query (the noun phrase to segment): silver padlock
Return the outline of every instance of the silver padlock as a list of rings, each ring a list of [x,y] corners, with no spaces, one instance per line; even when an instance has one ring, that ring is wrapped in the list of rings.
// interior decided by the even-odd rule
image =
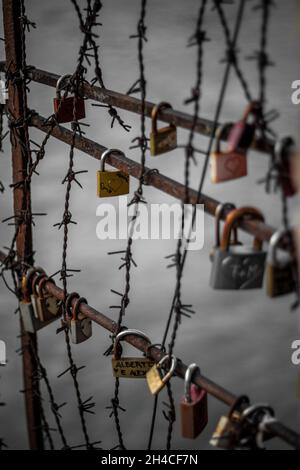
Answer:
[[[266,287],[268,296],[271,298],[291,293],[296,289],[297,268],[297,264],[289,253],[283,252],[279,254],[279,244],[286,237],[291,239],[292,235],[291,233],[285,230],[281,230],[274,233],[271,238],[270,241],[268,256],[266,271]]]
[[[49,323],[54,321],[58,319],[62,312],[61,303],[58,299],[49,293],[45,291],[45,285],[48,281],[55,285],[54,279],[48,278],[46,274],[42,274],[33,280],[32,286],[36,304],[37,314],[40,321]]]
[[[70,322],[70,326],[71,340],[73,344],[79,344],[89,339],[92,335],[92,323],[91,319],[87,317],[80,312],[79,313],[79,308],[81,303],[88,303],[86,299],[82,297],[77,296],[73,307],[72,308],[72,316]]]
[[[212,268],[210,280],[210,284],[213,289],[228,290],[239,290],[261,288],[263,283],[266,254],[262,249],[262,242],[255,237],[253,246],[237,245],[231,246],[230,243],[232,231],[238,222],[244,217],[264,221],[264,217],[258,209],[250,207],[244,207],[231,211],[227,216],[220,244],[215,250],[213,258]]]

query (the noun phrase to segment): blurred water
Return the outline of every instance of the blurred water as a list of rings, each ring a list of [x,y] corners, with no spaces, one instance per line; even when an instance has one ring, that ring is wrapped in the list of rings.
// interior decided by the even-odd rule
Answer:
[[[193,304],[197,313],[192,320],[183,320],[175,352],[188,363],[198,361],[204,374],[236,393],[248,393],[254,402],[268,402],[276,408],[278,418],[299,431],[299,402],[296,397],[297,368],[291,364],[291,342],[299,337],[297,314],[291,314],[289,309],[292,299],[288,297],[274,301],[267,299],[264,291],[235,293],[213,292],[208,285],[210,266],[208,254],[213,244],[213,221],[205,217],[205,248],[188,257],[183,286],[183,300]],[[152,101],[168,100],[175,108],[184,110],[183,101],[189,94],[195,77],[195,50],[186,48],[187,39],[194,30],[199,1],[193,0],[151,0],[147,14],[148,36],[145,52],[148,98]],[[106,255],[108,251],[124,248],[125,242],[102,242],[96,239],[96,208],[100,201],[94,196],[97,162],[76,151],[75,161],[76,169],[87,169],[88,173],[80,177],[84,191],[74,185],[72,190],[71,211],[78,225],[70,228],[69,267],[81,269],[81,273],[69,280],[69,291],[78,290],[87,297],[90,304],[114,318],[117,312],[108,308],[116,301],[110,289],[123,290],[124,282],[118,259]],[[148,333],[153,342],[160,342],[170,306],[175,282],[175,271],[167,270],[164,256],[174,251],[174,243],[159,241],[139,241],[134,244],[133,253],[139,267],[132,274],[131,302],[126,315],[126,325],[138,328]],[[39,25],[28,37],[28,63],[61,75],[73,71],[81,38],[78,32],[77,19],[68,1],[53,0],[49,3],[32,0],[27,1],[28,16]],[[298,109],[290,103],[291,82],[299,77],[298,63],[297,0],[278,3],[272,18],[270,38],[270,52],[277,66],[268,70],[268,107],[279,109],[281,116],[274,126],[280,135],[298,135]],[[36,262],[50,273],[57,271],[61,264],[62,233],[52,227],[62,218],[65,187],[61,183],[68,164],[68,148],[51,138],[46,155],[39,167],[40,176],[33,179],[33,212],[47,212],[48,217],[38,219],[34,232]],[[100,52],[106,87],[125,93],[138,76],[136,42],[127,38],[135,31],[140,2],[136,0],[105,0],[101,15]],[[1,397],[8,405],[0,410],[0,433],[11,448],[27,448],[21,378],[20,359],[15,352],[19,345],[17,316],[13,315],[15,301],[1,283],[1,316],[0,337],[7,342],[9,364],[1,372]],[[79,375],[85,399],[93,394],[97,407],[97,415],[88,417],[89,428],[94,439],[101,439],[104,449],[117,445],[116,431],[106,409],[112,394],[113,381],[109,359],[102,356],[110,341],[106,332],[95,325],[93,339],[73,349],[78,365],[88,365]],[[56,324],[39,333],[40,353],[53,385],[57,402],[69,402],[62,412],[64,427],[71,444],[82,443],[82,438],[70,376],[55,378],[67,365],[63,335],[55,336]],[[251,153],[249,160],[249,178],[215,187],[207,180],[203,191],[217,199],[261,207],[271,225],[279,226],[281,205],[278,196],[267,196],[257,182],[267,170],[268,160],[265,155]],[[121,388],[121,403],[128,411],[120,418],[127,448],[145,448],[150,424],[152,399],[144,382],[124,381]],[[224,39],[215,13],[209,9],[206,18],[206,29],[211,40],[205,47],[203,96],[201,115],[208,118],[213,116],[224,67],[219,62],[224,53]],[[121,116],[133,126],[130,136],[117,127],[111,130],[108,117],[104,110],[87,107],[88,136],[104,145],[123,149],[131,159],[139,160],[138,151],[128,151],[130,139],[139,134],[139,117],[122,111]],[[241,36],[240,56],[254,95],[257,89],[257,74],[254,63],[243,59],[258,48],[259,14],[252,11],[250,1]],[[180,438],[180,421],[176,420],[173,447],[179,449],[207,449],[209,437],[225,407],[212,398],[209,402],[210,422],[202,437],[193,442]],[[161,173],[183,182],[183,152],[177,150],[154,160],[147,159],[147,166],[159,168]],[[238,83],[232,76],[222,116],[223,121],[238,119],[246,105]],[[31,83],[30,105],[46,117],[52,112],[53,89]],[[167,425],[162,416],[162,402],[166,397],[163,391],[159,407],[154,448],[164,448]],[[0,162],[1,179],[7,188],[11,181],[10,151],[7,143]],[[173,198],[147,187],[145,193],[148,202],[173,202]],[[12,214],[12,201],[8,190],[1,198],[1,219]],[[1,228],[1,246],[8,245],[13,231],[3,224]],[[197,187],[201,168],[201,156],[198,166],[193,169],[190,186]],[[182,381],[174,379],[174,395],[178,404],[183,391]],[[232,24],[237,8],[227,5],[226,10]],[[208,140],[199,136],[196,144],[205,149]],[[43,136],[33,129],[32,138],[40,142]],[[269,447],[286,448],[281,442],[274,440]],[[187,132],[179,131],[179,140],[186,143]],[[298,201],[296,197],[290,206],[295,215]]]

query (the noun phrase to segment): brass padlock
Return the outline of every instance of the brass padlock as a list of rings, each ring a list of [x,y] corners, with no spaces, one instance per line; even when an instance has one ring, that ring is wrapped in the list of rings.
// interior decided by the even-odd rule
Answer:
[[[232,211],[227,215],[220,246],[215,248],[210,279],[210,284],[213,289],[230,290],[237,290],[261,288],[263,283],[266,254],[262,249],[263,242],[255,237],[253,246],[237,245],[231,246],[230,242],[232,231],[237,223],[244,218],[252,218],[264,221],[264,217],[258,209],[249,207],[244,207]]]
[[[233,203],[220,203],[217,207],[215,213],[215,245],[209,255],[211,261],[213,261],[215,250],[219,248],[221,243],[220,230],[221,221],[225,212],[229,212],[237,208],[236,207]],[[238,240],[238,231],[236,227],[234,227],[233,231],[233,235],[230,240],[230,245],[240,245],[239,241]]]
[[[117,153],[124,157],[125,157],[124,153],[117,149],[108,149],[101,155],[100,166],[100,171],[97,172],[97,196],[102,198],[103,197],[107,197],[118,196],[128,194],[130,189],[129,184],[129,175],[122,171],[105,171],[105,161],[111,153]]]
[[[224,124],[218,129],[216,135],[216,147],[214,152],[210,155],[211,175],[211,183],[219,183],[243,177],[247,175],[247,159],[245,150],[236,149],[230,151],[226,149],[222,152],[221,147],[221,139],[228,133],[228,124]]]
[[[127,336],[136,336],[145,339],[150,345],[151,343],[148,337],[142,332],[138,330],[132,329],[128,329],[118,333],[115,339],[114,343],[114,347],[112,361],[112,368],[114,377],[121,378],[134,378],[132,379],[140,378],[145,379],[147,373],[156,362],[146,357],[121,357],[121,351],[122,349],[119,341],[123,339]]]
[[[33,307],[34,313],[36,318],[40,320],[38,304],[38,296],[36,288],[38,283],[42,279],[46,276],[46,274],[43,269],[41,272],[36,272],[36,276],[30,276],[31,284],[31,294],[30,296]]]
[[[44,289],[45,283],[50,282],[55,285],[55,281],[45,275],[33,284],[33,290],[37,293],[36,299],[36,303],[38,315],[40,321],[45,322],[50,322],[54,321],[61,315],[62,311],[62,305],[60,301],[55,297],[49,293],[46,293]]]
[[[173,355],[169,356],[170,355],[165,355],[162,359],[149,370],[146,375],[148,385],[151,393],[155,395],[159,393],[165,385],[171,378],[174,373],[176,366],[177,362],[177,358]],[[170,368],[166,374],[162,376],[162,370],[161,372],[162,367],[166,362],[171,360],[171,364]]]
[[[157,123],[159,111],[163,109],[172,109],[172,106],[168,103],[162,102],[157,105],[153,107],[151,115],[152,119],[152,130],[150,134],[150,152],[152,156],[156,156],[173,150],[177,147],[177,130],[175,125],[171,124],[160,129],[157,129]]]
[[[64,82],[66,82],[73,76],[69,75],[64,75],[57,80],[56,91],[56,96],[53,101],[54,107],[55,117],[58,123],[65,123],[74,121],[78,121],[85,118],[85,106],[84,99],[79,96],[67,96],[67,92],[64,93],[64,96],[61,95],[61,92],[64,87]]]
[[[242,428],[242,414],[240,410],[242,405],[247,406],[249,405],[249,399],[245,396],[239,397],[231,408],[227,416],[221,416],[214,432],[210,441],[210,445],[223,449],[229,450],[237,447],[239,443],[241,438]]]
[[[78,296],[75,301],[74,305],[72,309],[72,317],[70,322],[70,326],[71,340],[73,344],[79,344],[89,339],[92,335],[92,323],[91,319],[87,317],[79,311],[79,307],[81,303],[88,303],[86,299]]]
[[[181,415],[181,433],[184,438],[195,439],[205,428],[208,422],[208,409],[207,392],[203,389],[191,383],[192,377],[196,370],[200,370],[197,364],[190,364],[186,370],[184,385],[184,396],[180,403]]]
[[[297,264],[290,254],[286,253],[281,253],[281,259],[279,259],[279,254],[278,254],[280,242],[286,237],[292,237],[291,233],[284,230],[281,230],[274,233],[271,238],[270,241],[267,265],[266,270],[266,282],[267,294],[271,298],[291,293],[296,290]]]

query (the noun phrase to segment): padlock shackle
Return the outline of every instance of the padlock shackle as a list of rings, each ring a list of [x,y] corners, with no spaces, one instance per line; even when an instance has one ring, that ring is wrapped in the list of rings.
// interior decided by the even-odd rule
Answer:
[[[199,366],[195,363],[191,363],[187,368],[185,373],[184,384],[184,398],[187,403],[191,403],[192,399],[191,396],[191,392],[190,390],[192,378],[194,374],[198,369],[200,375],[201,373]]]
[[[284,238],[288,236],[292,236],[291,231],[289,230],[282,229],[277,231],[272,235],[272,236],[269,243],[268,262],[273,266],[277,265],[277,251],[279,244]]]
[[[30,296],[32,292],[32,286],[31,281],[33,276],[37,273],[42,274],[46,274],[42,267],[31,267],[22,277],[21,283],[21,287],[23,295],[25,300],[30,300]]]
[[[72,320],[76,321],[77,319],[78,321],[79,308],[82,303],[88,304],[88,302],[86,298],[82,297],[77,297],[79,298],[76,298],[74,306],[72,309]]]
[[[141,331],[136,329],[127,329],[118,333],[115,338],[114,343],[114,349],[113,354],[115,359],[120,359],[119,350],[118,346],[120,341],[121,340],[130,335],[137,336],[145,340],[150,344],[151,344],[151,342],[148,336]]]
[[[174,373],[177,364],[177,360],[176,356],[172,354],[171,356],[168,354],[167,353],[157,364],[157,368],[160,369],[162,368],[163,364],[171,359],[171,365],[169,370],[164,376],[161,380],[162,380],[163,384],[167,383],[170,379]]]
[[[220,125],[219,125],[216,131],[215,136],[215,153],[221,153],[221,140],[223,140],[228,134],[228,132],[232,126],[232,124],[230,123],[224,123]]]
[[[236,207],[233,203],[220,203],[217,207],[215,213],[215,241],[216,239],[215,245],[217,248],[220,247],[220,240],[221,242],[220,233],[220,229],[221,221],[225,211],[231,211],[237,208]],[[234,241],[236,244],[237,240],[237,230],[235,227],[234,232]]]
[[[157,134],[157,123],[159,115],[159,112],[163,109],[173,109],[170,103],[166,102],[163,101],[153,107],[151,114],[152,124],[152,132],[153,134]],[[174,126],[175,125],[171,123],[170,126]]]
[[[63,86],[62,85],[65,80],[69,80],[72,76],[71,74],[64,74],[66,75],[62,75],[57,81],[56,86],[56,95],[57,99],[61,99],[61,92],[63,88]]]
[[[230,243],[231,236],[232,230],[237,222],[244,217],[247,216],[264,222],[265,219],[262,213],[259,209],[252,207],[241,207],[230,212],[227,217],[225,223],[220,248],[224,251],[228,251]],[[257,251],[261,251],[263,242],[256,237],[253,244],[253,248],[257,250]]]
[[[72,304],[73,299],[79,299],[80,297],[80,295],[76,292],[71,292],[69,295],[68,293],[65,304],[66,315],[68,319],[72,319],[73,315]],[[71,311],[72,309],[72,313]]]
[[[102,154],[100,160],[100,171],[103,172],[105,171],[105,162],[108,156],[109,156],[113,153],[117,153],[122,156],[125,157],[125,153],[118,149],[106,149]]]
[[[38,283],[45,277],[46,279],[47,277],[46,273],[42,273],[38,275],[32,280],[32,294],[38,295],[37,288]]]
[[[53,278],[49,278],[48,276],[45,276],[41,278],[36,287],[36,289],[37,293],[40,298],[44,298],[44,288],[46,283],[49,282],[53,284],[53,285],[57,285],[56,284]]]
[[[250,417],[255,413],[258,411],[262,411],[269,414],[270,416],[274,417],[275,415],[274,409],[269,405],[267,404],[261,403],[263,404],[255,404],[248,407],[242,411],[241,416],[242,419],[246,419]]]

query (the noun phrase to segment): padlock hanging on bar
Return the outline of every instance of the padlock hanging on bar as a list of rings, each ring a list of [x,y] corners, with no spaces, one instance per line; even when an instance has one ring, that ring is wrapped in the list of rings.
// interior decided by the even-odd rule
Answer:
[[[214,253],[216,249],[220,247],[221,240],[220,233],[220,229],[221,221],[223,217],[225,211],[228,212],[233,210],[237,208],[236,207],[233,203],[220,203],[217,207],[215,213],[215,244],[209,256],[211,261],[213,261]],[[234,227],[233,232],[233,236],[232,236],[230,241],[230,245],[241,245],[241,244],[238,240],[238,232],[237,227]]]
[[[279,258],[278,254],[280,242],[285,238],[290,238],[292,241],[292,233],[283,229],[273,234],[270,240],[268,256],[265,276],[266,278],[266,288],[268,296],[271,298],[288,294],[294,292],[296,288],[296,279],[298,274],[297,263],[290,254],[285,252],[280,255],[284,258],[280,259]]]
[[[131,335],[139,337],[147,341],[150,346],[151,342],[150,339],[142,332],[138,330],[134,329],[128,329],[118,333],[114,341],[114,345],[112,361],[112,368],[114,377],[120,378],[139,379],[145,379],[147,373],[153,366],[156,362],[146,357],[121,357],[121,349],[120,341],[126,337]]]
[[[266,256],[266,252],[262,250],[263,242],[257,238],[254,239],[253,246],[237,245],[230,245],[232,231],[237,223],[245,217],[264,221],[264,216],[258,209],[250,207],[243,207],[232,211],[227,215],[221,240],[220,246],[215,248],[213,256],[212,268],[210,280],[210,284],[213,289],[230,290],[239,290],[261,288],[263,283],[264,272]]]
[[[174,374],[177,362],[177,358],[173,355],[169,356],[170,355],[166,355],[148,371],[146,376],[148,385],[151,393],[155,395],[159,393],[165,385],[171,378]],[[161,370],[163,365],[168,361],[171,361],[171,366],[167,373],[163,375]]]
[[[159,116],[159,112],[163,109],[173,109],[169,103],[165,102],[161,102],[153,107],[151,115],[152,121],[152,130],[150,134],[150,150],[151,156],[155,156],[174,150],[177,146],[177,130],[175,125],[171,124],[162,128],[158,129],[157,126],[157,121]]]
[[[201,433],[205,428],[208,422],[208,406],[207,393],[205,390],[191,382],[193,376],[196,371],[201,369],[196,364],[191,364],[186,368],[184,383],[184,396],[180,402],[181,418],[181,433],[184,438],[194,439],[201,434]]]
[[[69,81],[72,76],[67,74],[60,77],[57,82],[56,89],[56,96],[53,101],[55,117],[58,123],[66,123],[74,121],[78,121],[85,118],[85,103],[83,98],[79,96],[67,96],[67,90],[62,97],[62,90],[68,86],[63,83]]]
[[[245,154],[251,146],[254,139],[256,127],[259,119],[261,115],[261,106],[259,102],[254,101],[248,105],[244,114],[243,118],[232,126],[228,134],[227,141],[227,152],[236,152],[240,151]],[[252,116],[253,118],[252,122],[249,121]]]
[[[279,174],[278,175],[280,185],[284,196],[288,198],[294,196],[297,192],[297,188],[293,178],[294,166],[293,164],[295,160],[296,154],[296,145],[294,139],[291,137],[284,137],[276,142],[275,147],[275,158],[278,169]]]
[[[100,171],[97,172],[97,196],[101,198],[104,197],[108,197],[119,196],[128,194],[130,190],[129,181],[129,175],[122,171],[105,171],[105,160],[109,157],[111,153],[117,153],[124,157],[126,155],[121,151],[117,149],[108,149],[101,154],[100,167]]]
[[[217,129],[216,136],[215,151],[210,154],[210,163],[211,183],[219,183],[247,176],[247,159],[245,151],[237,150],[228,151],[227,149],[221,151],[221,139],[227,135],[228,131],[228,124],[224,124]]]
[[[74,306],[72,308],[72,316],[70,319],[70,326],[71,340],[73,344],[79,344],[89,339],[92,335],[92,323],[91,319],[87,317],[79,311],[80,303],[88,303],[85,298],[81,297],[77,294]]]
[[[55,320],[61,315],[62,311],[62,305],[60,301],[55,297],[49,293],[46,293],[44,287],[45,283],[49,282],[55,285],[55,281],[51,278],[49,278],[45,275],[34,285],[34,290],[37,294],[36,299],[36,304],[39,318],[42,322],[46,322]]]

